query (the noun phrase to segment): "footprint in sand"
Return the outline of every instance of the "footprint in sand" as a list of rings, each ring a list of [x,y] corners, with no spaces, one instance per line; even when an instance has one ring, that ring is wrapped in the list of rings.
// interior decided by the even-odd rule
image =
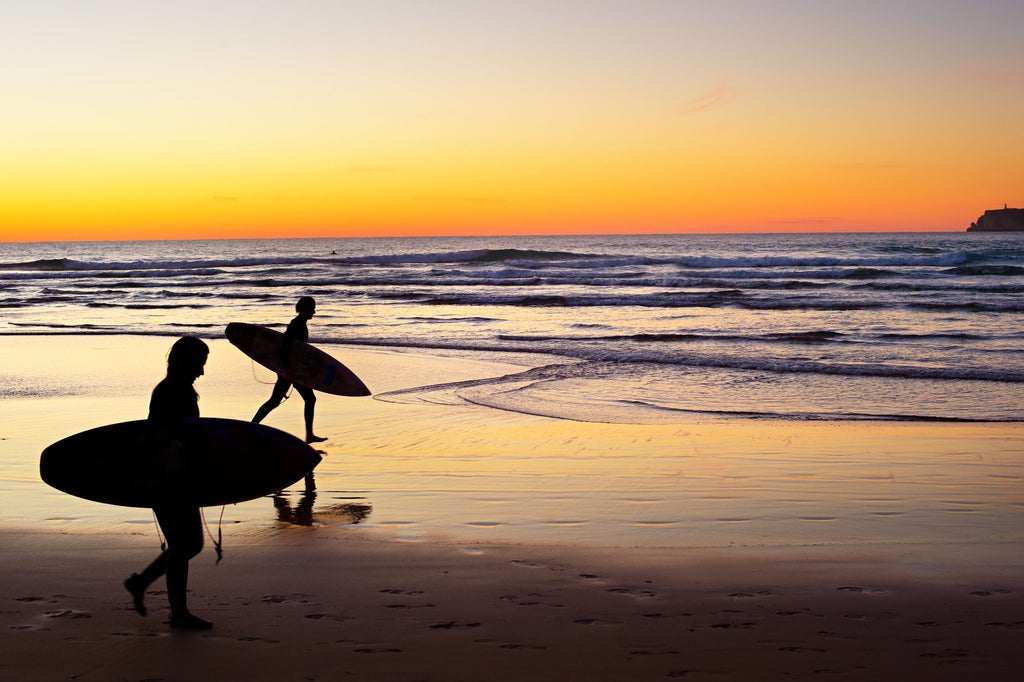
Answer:
[[[432,629],[457,630],[471,629],[480,627],[481,623],[477,622],[467,623],[461,623],[454,621],[450,621],[445,623],[440,623],[429,626]]]
[[[875,588],[855,586],[844,586],[835,589],[841,592],[871,594],[877,594],[884,593],[886,590],[879,588]]]
[[[564,567],[550,565],[529,560],[513,560],[509,562],[512,565],[528,568],[539,568],[560,573],[566,570]]]
[[[380,593],[384,594],[388,594],[410,596],[415,596],[424,594],[423,590],[406,590],[398,588],[389,588],[380,590]]]
[[[35,625],[14,625],[9,628],[10,630],[17,631],[47,631],[51,628]]]
[[[532,561],[524,560],[514,560],[510,561],[511,566],[512,565],[531,568],[537,568],[541,567],[541,564]]]
[[[752,599],[762,597],[772,596],[774,594],[770,591],[762,590],[761,591],[749,592],[735,592],[728,595],[730,598],[739,599]]]
[[[986,623],[985,626],[988,627],[1000,628],[1018,630],[1024,629],[1024,621],[1017,621],[1015,622],[994,622]]]
[[[547,646],[535,645],[530,645],[519,643],[505,643],[503,644],[499,644],[499,648],[511,650],[529,650],[542,651],[547,649]]]
[[[502,595],[498,597],[499,600],[512,602],[519,606],[545,606],[555,608],[564,608],[565,604],[542,601],[546,596],[538,593],[530,593],[524,597],[516,595]]]
[[[82,619],[93,618],[90,613],[68,609],[64,609],[60,610],[57,610],[45,612],[44,616],[48,618],[59,618]]]
[[[591,626],[604,626],[621,625],[623,621],[593,618],[586,618],[584,619],[578,619],[573,622],[577,624]]]
[[[291,595],[267,595],[261,598],[261,602],[268,604],[308,604],[309,602],[308,595],[296,594]]]
[[[620,587],[608,588],[607,591],[616,594],[642,599],[648,599],[657,596],[657,595],[654,591],[634,588]]]
[[[305,615],[306,619],[321,621],[343,622],[350,619],[349,618],[332,614],[313,613]]]

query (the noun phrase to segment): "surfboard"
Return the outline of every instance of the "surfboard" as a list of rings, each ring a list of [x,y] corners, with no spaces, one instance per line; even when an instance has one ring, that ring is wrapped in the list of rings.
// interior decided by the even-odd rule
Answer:
[[[216,418],[194,418],[175,428],[160,427],[145,420],[110,424],[78,433],[56,442],[45,448],[40,457],[40,476],[48,485],[77,497],[108,504],[132,507],[153,507],[167,501],[185,502],[202,507],[237,503],[274,493],[300,480],[321,461],[321,456],[302,440],[272,427],[237,420]]]
[[[295,384],[308,387],[316,391],[344,396],[359,397],[372,395],[370,391],[360,379],[342,363],[309,343],[298,341],[292,343],[287,356],[287,362],[282,362],[281,350],[285,334],[268,328],[244,323],[229,323],[226,329],[226,334],[231,343],[252,359]]]

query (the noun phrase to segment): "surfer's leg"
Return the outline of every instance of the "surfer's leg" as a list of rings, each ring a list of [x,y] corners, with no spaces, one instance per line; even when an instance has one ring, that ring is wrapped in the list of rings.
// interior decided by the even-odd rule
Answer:
[[[151,581],[147,581],[143,576],[133,573],[129,578],[124,581],[124,586],[129,591],[132,596],[133,602],[133,607],[139,614],[143,616],[147,615],[147,610],[144,603],[144,599],[146,590]]]
[[[147,610],[144,603],[145,592],[151,584],[165,574],[167,566],[167,551],[163,550],[140,574],[133,574],[124,581],[124,586],[132,595],[134,609],[141,615],[147,615]],[[154,510],[162,529],[165,524],[159,520],[159,513]]]
[[[305,439],[307,443],[321,442],[328,439],[315,435],[313,431],[313,426],[316,398],[314,391],[308,387],[300,386],[296,386],[295,389],[304,400],[304,416],[306,431],[306,437]]]
[[[259,423],[274,409],[280,404],[285,397],[291,385],[286,379],[279,377],[274,386],[271,397],[259,408],[252,420],[253,423]]]
[[[203,546],[202,523],[198,507],[163,507],[156,511],[158,521],[165,535],[167,542],[165,557],[167,592],[171,610],[171,626],[188,628],[210,627],[209,623],[192,615],[187,606],[188,561],[200,552]]]

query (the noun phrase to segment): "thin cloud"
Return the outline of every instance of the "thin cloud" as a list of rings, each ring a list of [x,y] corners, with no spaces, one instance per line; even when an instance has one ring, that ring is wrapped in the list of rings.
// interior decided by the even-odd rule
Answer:
[[[238,197],[222,195],[215,195],[210,198],[211,201],[219,203],[231,203],[239,201]]]
[[[967,67],[960,69],[959,73],[962,78],[971,82],[992,86],[1008,88],[1024,88],[1024,65],[1004,68],[989,68]]]
[[[713,89],[703,94],[684,103],[677,112],[682,115],[691,115],[703,113],[711,110],[723,107],[733,101],[739,93],[739,89],[731,86],[722,86]]]

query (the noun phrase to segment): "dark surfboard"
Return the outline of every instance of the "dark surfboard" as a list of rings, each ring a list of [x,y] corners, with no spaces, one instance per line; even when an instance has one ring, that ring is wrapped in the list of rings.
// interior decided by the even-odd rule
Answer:
[[[70,436],[48,446],[40,457],[40,474],[43,481],[56,489],[89,500],[128,507],[153,507],[166,502],[182,502],[201,507],[235,503],[271,494],[301,479],[320,462],[321,456],[302,440],[272,427],[236,420],[213,418],[194,418],[175,428],[159,427],[145,420],[106,425]]]
[[[226,329],[226,335],[230,342],[251,358],[294,384],[305,386],[317,391],[344,396],[359,397],[372,395],[370,391],[360,379],[342,363],[314,346],[302,341],[296,341],[291,344],[286,362],[282,362],[281,350],[285,334],[261,326],[242,323],[230,323]]]

